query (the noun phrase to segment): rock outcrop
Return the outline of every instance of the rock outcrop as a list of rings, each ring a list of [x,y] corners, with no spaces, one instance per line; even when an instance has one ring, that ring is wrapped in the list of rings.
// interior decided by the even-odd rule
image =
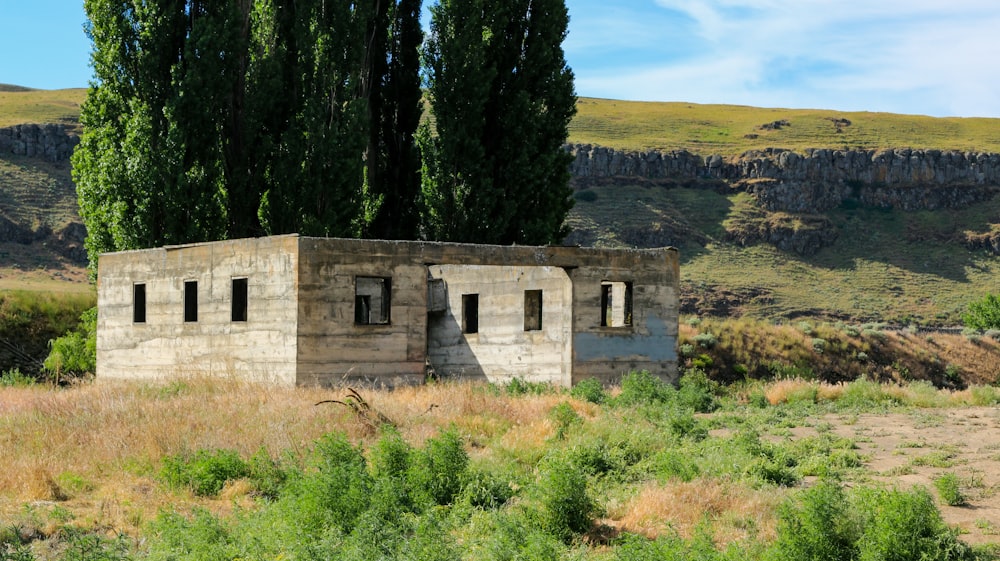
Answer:
[[[0,154],[11,154],[39,158],[51,162],[61,162],[68,161],[75,147],[79,142],[79,136],[67,133],[64,127],[58,124],[23,124],[4,128],[0,128]]]
[[[702,156],[685,151],[623,151],[592,145],[572,145],[567,148],[574,156],[571,166],[572,176],[579,178],[635,177],[656,181],[721,181],[751,194],[764,209],[800,213],[822,213],[848,201],[869,206],[910,210],[931,210],[963,207],[992,198],[1000,188],[1000,154],[931,150],[845,150],[811,149],[802,154],[782,149],[752,151],[730,158],[717,155]]]

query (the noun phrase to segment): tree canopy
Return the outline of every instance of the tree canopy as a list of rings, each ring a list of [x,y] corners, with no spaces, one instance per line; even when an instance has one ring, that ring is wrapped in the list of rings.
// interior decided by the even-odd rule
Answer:
[[[344,0],[85,0],[95,77],[80,115],[85,131],[72,162],[92,263],[101,252],[237,237],[297,232],[305,235],[505,243],[546,243],[560,240],[566,233],[562,225],[569,208],[568,157],[561,148],[575,107],[572,76],[560,49],[568,20],[564,0],[443,1],[432,7],[433,23],[422,56],[421,0],[375,0],[361,3]],[[433,117],[417,135],[423,108],[422,71]]]

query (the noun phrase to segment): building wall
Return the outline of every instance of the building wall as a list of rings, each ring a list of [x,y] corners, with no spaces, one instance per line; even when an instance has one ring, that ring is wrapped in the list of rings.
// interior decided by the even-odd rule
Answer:
[[[571,365],[572,285],[566,271],[557,266],[434,265],[429,268],[431,278],[444,280],[447,298],[447,308],[444,312],[431,314],[428,330],[428,353],[431,365],[439,375],[504,383],[515,377],[565,385],[569,385]],[[540,331],[525,330],[525,291],[542,290],[542,323]],[[463,295],[477,295],[477,333],[463,333]]]
[[[594,376],[610,384],[629,371],[645,369],[667,380],[675,381],[678,298],[678,258],[676,250],[615,250],[569,247],[486,246],[445,243],[304,238],[292,235],[102,255],[99,270],[98,376],[102,378],[153,378],[188,374],[231,375],[292,385],[327,385],[355,382],[391,386],[422,382],[428,362],[441,374],[501,381],[515,376],[567,385]],[[622,282],[630,287],[632,307],[629,325],[601,325],[602,283],[615,282],[611,310],[622,315]],[[231,321],[232,278],[248,278],[248,322]],[[371,279],[387,279],[389,307],[384,323],[373,312],[360,321],[355,304],[361,296],[377,309],[381,295]],[[524,331],[525,290],[542,290],[542,330]],[[462,334],[462,294],[479,294],[479,334]],[[184,322],[184,282],[198,281],[198,322]],[[147,317],[144,324],[133,323],[133,286],[137,281],[146,283]],[[429,311],[428,293],[444,293],[444,311]]]
[[[300,238],[297,383],[301,385],[328,385],[353,382],[392,386],[423,382],[425,369],[427,311],[427,272],[422,263],[411,258],[409,245],[404,242]],[[355,307],[357,295],[371,295],[363,282],[358,292],[358,277],[390,278],[389,323],[357,324]],[[378,299],[372,298],[373,308]]]
[[[98,299],[97,376],[103,379],[126,378],[154,379],[180,375],[234,376],[289,385],[295,384],[296,330],[295,276],[297,271],[297,236],[282,236],[268,238],[229,241],[107,254],[101,256],[99,264]],[[247,322],[232,322],[232,278],[247,278]],[[197,281],[198,305],[196,322],[184,322],[185,281]],[[133,323],[135,283],[146,284],[146,323]]]
[[[608,384],[616,382],[629,371],[646,370],[667,381],[677,381],[677,359],[679,262],[676,250],[670,249],[650,250],[589,250],[594,258],[586,260],[586,264],[568,270],[573,283],[573,335],[572,384],[588,378],[597,378]],[[601,286],[605,281],[630,283],[632,294],[631,326],[601,325]]]

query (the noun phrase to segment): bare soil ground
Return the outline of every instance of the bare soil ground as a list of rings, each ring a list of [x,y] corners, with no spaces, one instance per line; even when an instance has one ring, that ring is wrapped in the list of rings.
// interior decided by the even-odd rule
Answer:
[[[846,415],[830,415],[822,421],[830,424],[836,435],[855,439],[860,453],[866,456],[872,480],[908,488],[917,485],[926,487],[935,495],[933,480],[948,472],[958,476],[967,504],[960,506],[950,506],[938,501],[946,522],[961,529],[963,540],[971,544],[1000,543],[1000,407],[971,407],[957,409],[924,409],[906,413]]]

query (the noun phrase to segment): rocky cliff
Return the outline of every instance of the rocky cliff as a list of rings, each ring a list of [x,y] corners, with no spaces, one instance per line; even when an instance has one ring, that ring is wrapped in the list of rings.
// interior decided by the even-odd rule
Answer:
[[[929,150],[846,150],[812,149],[803,154],[781,149],[748,152],[731,158],[715,155],[705,157],[685,151],[661,152],[657,151],[633,152],[588,145],[572,145],[567,148],[575,157],[571,165],[571,173],[578,178],[612,178],[633,177],[665,182],[720,181],[749,193],[767,210],[801,213],[822,213],[848,201],[869,206],[907,210],[929,210],[963,207],[992,198],[1000,188],[1000,154]]]
[[[68,160],[79,140],[78,136],[67,133],[62,125],[54,124],[24,124],[0,129],[0,154],[10,154],[38,158],[51,162],[62,162]]]

